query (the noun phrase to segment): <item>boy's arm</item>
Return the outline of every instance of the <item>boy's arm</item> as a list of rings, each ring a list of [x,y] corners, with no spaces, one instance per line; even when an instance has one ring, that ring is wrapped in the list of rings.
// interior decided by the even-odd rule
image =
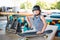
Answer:
[[[29,26],[31,29],[32,25],[30,21],[30,19],[27,15],[27,19],[29,23]]]
[[[43,16],[40,17],[43,22],[44,26],[43,25],[42,31],[38,31],[37,34],[40,34],[44,32],[47,26],[46,22]]]
[[[42,15],[41,17],[41,21],[42,20],[44,25],[41,32],[43,33],[45,30],[47,26],[45,19]]]
[[[32,16],[33,14],[32,13],[24,12],[20,12],[19,14],[23,16]]]

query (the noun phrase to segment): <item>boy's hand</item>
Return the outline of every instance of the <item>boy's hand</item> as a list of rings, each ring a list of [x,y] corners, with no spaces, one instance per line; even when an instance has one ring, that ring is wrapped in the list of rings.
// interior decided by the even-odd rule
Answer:
[[[29,27],[32,28],[32,26],[33,25],[29,24]]]
[[[33,30],[32,25],[29,25],[30,29]]]
[[[42,34],[43,32],[38,31],[37,34]]]

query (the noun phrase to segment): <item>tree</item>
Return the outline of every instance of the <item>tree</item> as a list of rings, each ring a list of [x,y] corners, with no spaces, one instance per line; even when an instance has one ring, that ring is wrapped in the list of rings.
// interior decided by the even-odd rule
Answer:
[[[52,2],[50,9],[56,9],[57,3],[57,2],[53,3]]]
[[[57,3],[56,8],[60,10],[60,1],[58,2]]]
[[[38,0],[37,0],[36,5],[38,5],[43,9],[49,9],[48,4],[47,6],[46,2],[42,2]]]
[[[25,4],[23,2],[20,6],[21,9],[25,9]]]
[[[37,0],[36,5],[38,5],[42,8],[44,8],[44,3],[43,3],[39,1],[38,2]]]
[[[28,9],[32,9],[32,4],[29,2],[24,3],[27,5],[25,7]]]

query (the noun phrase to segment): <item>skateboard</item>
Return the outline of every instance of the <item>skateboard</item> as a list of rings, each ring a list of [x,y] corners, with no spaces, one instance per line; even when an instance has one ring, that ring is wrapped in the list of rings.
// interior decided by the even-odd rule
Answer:
[[[39,36],[35,33],[37,32],[28,32],[26,33],[21,33],[17,35],[24,37],[35,36]],[[42,33],[43,34],[49,34],[53,32],[52,30],[48,30]]]
[[[48,35],[45,34],[50,34],[54,31],[52,30],[47,30],[42,33],[43,34],[37,35],[36,32],[31,32],[23,33],[17,34],[22,37],[26,37],[26,39],[24,40],[28,40],[28,38],[35,37],[43,37],[48,38]]]

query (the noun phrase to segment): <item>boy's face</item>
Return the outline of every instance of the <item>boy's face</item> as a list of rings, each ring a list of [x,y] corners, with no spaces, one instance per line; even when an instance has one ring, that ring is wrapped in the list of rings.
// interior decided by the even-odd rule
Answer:
[[[35,10],[33,11],[34,15],[37,15],[41,12],[39,10]]]

